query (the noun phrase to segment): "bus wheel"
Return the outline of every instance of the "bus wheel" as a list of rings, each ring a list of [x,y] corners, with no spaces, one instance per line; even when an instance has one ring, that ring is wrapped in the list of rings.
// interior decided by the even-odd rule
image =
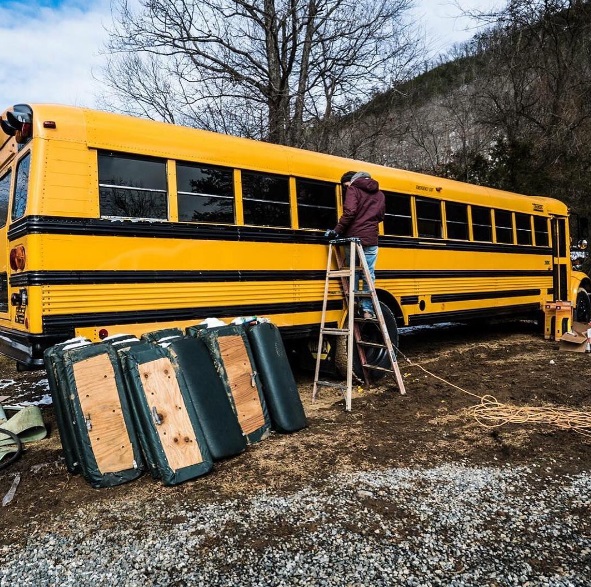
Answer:
[[[347,373],[347,336],[339,336],[336,341],[335,358],[335,365],[338,376],[345,378]],[[365,351],[368,364],[388,369],[392,368],[386,349],[368,347]],[[396,350],[399,342],[398,331],[395,317],[391,310],[384,303],[380,302],[381,309],[388,332],[392,343]],[[379,326],[373,323],[360,323],[361,336],[364,341],[382,343],[382,339]],[[360,360],[356,348],[354,348],[353,357],[353,369],[354,375],[362,381],[364,378]],[[372,381],[376,381],[382,378],[386,373],[382,371],[370,370],[370,377]]]
[[[574,316],[575,321],[585,323],[591,322],[591,300],[586,290],[582,288],[578,290],[575,309]]]

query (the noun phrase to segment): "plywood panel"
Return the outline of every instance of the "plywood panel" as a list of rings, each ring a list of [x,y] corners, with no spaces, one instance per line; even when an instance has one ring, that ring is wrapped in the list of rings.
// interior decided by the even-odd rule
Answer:
[[[88,433],[91,445],[99,470],[102,474],[117,472],[134,468],[134,459],[133,448],[123,415],[113,367],[108,354],[102,354],[73,364],[73,371],[81,407],[84,417],[90,425]]]
[[[203,458],[178,384],[173,366],[168,358],[163,357],[153,361],[145,363],[139,366],[139,371],[147,404],[151,412],[155,408],[161,423],[155,427],[170,467],[175,471],[182,468],[203,462]]]
[[[229,336],[219,336],[218,342],[223,363],[226,370],[240,425],[244,434],[249,434],[259,429],[265,425],[265,421],[261,403],[257,388],[253,383],[252,375],[254,370],[250,362],[243,339],[240,335],[231,335]]]

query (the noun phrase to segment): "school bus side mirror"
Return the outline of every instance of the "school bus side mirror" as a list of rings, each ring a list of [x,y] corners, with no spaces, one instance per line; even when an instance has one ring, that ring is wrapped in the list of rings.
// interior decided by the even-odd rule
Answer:
[[[0,118],[0,125],[5,134],[16,137],[18,143],[25,143],[31,137],[33,114],[32,110],[27,104],[17,104],[11,109],[7,110],[5,114],[6,118]]]

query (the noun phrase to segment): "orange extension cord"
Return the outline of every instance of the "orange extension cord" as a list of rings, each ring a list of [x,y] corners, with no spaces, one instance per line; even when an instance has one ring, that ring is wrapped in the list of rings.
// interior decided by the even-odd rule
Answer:
[[[518,424],[544,424],[554,426],[561,429],[573,430],[580,434],[591,437],[591,412],[579,411],[564,407],[543,406],[539,407],[520,407],[501,403],[492,395],[479,396],[456,385],[429,371],[422,366],[413,362],[401,352],[396,349],[409,365],[418,368],[430,376],[468,395],[480,400],[480,403],[467,409],[480,425],[490,428],[496,428],[509,423]]]

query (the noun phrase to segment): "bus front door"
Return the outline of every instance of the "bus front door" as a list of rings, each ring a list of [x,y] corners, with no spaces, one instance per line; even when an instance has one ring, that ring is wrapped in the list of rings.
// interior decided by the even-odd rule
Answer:
[[[567,246],[568,234],[567,218],[563,217],[554,217],[551,219],[552,241],[553,271],[553,282],[554,300],[559,301],[569,301],[569,282],[568,278],[569,274],[570,256],[569,247]]]

